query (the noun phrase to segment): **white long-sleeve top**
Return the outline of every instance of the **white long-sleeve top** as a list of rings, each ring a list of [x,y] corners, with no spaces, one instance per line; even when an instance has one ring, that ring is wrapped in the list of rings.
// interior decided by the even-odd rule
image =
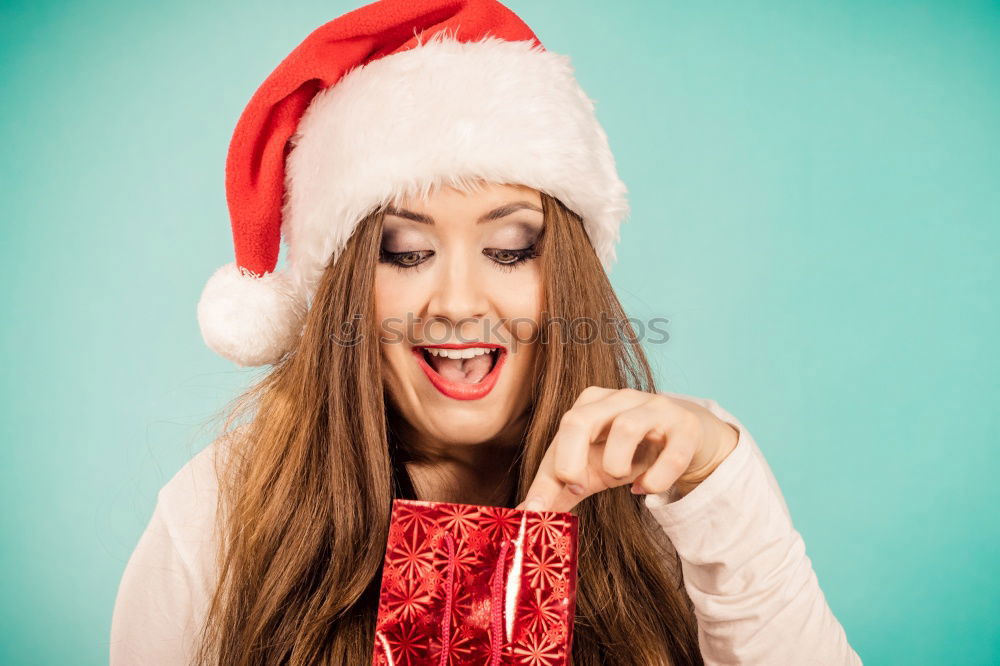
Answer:
[[[696,402],[739,430],[736,448],[704,481],[679,500],[670,492],[645,496],[645,505],[681,559],[685,588],[695,607],[700,648],[706,665],[841,666],[862,664],[824,598],[800,534],[795,530],[780,489],[760,449],[743,424],[714,400],[663,391],[665,395]],[[215,443],[197,454],[160,490],[155,511],[125,569],[114,608],[110,647],[110,666],[178,666],[190,664],[216,575],[216,506]]]
[[[724,421],[736,427],[739,433],[736,447],[705,480],[685,496],[673,502],[672,493],[646,495],[645,504],[680,556],[686,589],[695,607],[700,648],[706,664],[728,665],[735,664],[784,666],[857,665],[862,661],[849,645],[844,631],[827,604],[799,533],[794,529],[788,508],[774,476],[755,440],[739,420],[713,400],[661,390],[666,395],[698,403]]]

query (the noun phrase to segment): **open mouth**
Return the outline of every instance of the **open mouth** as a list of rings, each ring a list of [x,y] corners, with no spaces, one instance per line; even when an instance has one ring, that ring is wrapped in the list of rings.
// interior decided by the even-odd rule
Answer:
[[[445,344],[413,347],[413,353],[418,363],[433,385],[443,394],[454,399],[479,399],[488,394],[495,384],[498,378],[507,354],[506,350],[502,345],[492,344]]]

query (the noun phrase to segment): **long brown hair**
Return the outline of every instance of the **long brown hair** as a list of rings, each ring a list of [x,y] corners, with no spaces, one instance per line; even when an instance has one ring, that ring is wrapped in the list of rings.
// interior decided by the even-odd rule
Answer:
[[[219,577],[204,626],[201,661],[229,666],[268,664],[370,664],[372,656],[381,568],[387,540],[391,501],[410,488],[403,459],[405,447],[391,428],[395,413],[383,390],[378,333],[374,322],[374,274],[380,247],[383,207],[362,220],[340,257],[328,266],[311,304],[300,343],[251,389],[237,399],[224,428],[227,440],[233,425],[242,422],[220,468]],[[580,541],[573,661],[575,666],[701,664],[694,611],[682,585],[679,562],[640,500],[624,486],[593,495],[578,505]],[[516,501],[522,500],[565,413],[587,385],[655,391],[651,369],[577,216],[555,199],[542,193],[545,227],[538,246],[543,271],[545,318],[611,320],[619,334],[612,344],[579,344],[556,335],[540,346],[522,449],[514,465]]]

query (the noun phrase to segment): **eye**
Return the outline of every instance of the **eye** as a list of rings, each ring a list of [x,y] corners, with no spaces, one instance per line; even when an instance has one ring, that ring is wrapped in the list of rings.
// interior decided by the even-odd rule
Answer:
[[[518,249],[502,249],[488,248],[483,250],[483,254],[490,258],[495,262],[504,270],[512,270],[515,266],[538,256],[535,245],[534,244],[526,248]]]
[[[417,266],[427,260],[435,252],[428,250],[418,251],[418,250],[403,252],[390,252],[383,249],[380,252],[380,262],[390,264],[399,269],[407,269]]]

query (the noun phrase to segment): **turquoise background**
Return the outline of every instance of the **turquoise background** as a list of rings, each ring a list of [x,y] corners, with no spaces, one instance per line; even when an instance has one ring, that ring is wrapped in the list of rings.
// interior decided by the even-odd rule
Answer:
[[[987,664],[1000,662],[1000,536],[998,471],[997,248],[1000,237],[1000,6],[995,2],[620,2],[511,0],[549,49],[570,55],[608,133],[634,205],[611,277],[634,317],[670,317],[671,342],[649,348],[663,388],[713,397],[745,423],[769,458],[828,600],[866,664]],[[262,371],[240,371],[202,345],[194,309],[205,279],[233,255],[222,179],[231,130],[250,95],[279,61],[315,27],[359,5],[354,2],[177,2],[3,2],[0,11],[0,197],[3,202],[0,259],[7,275],[0,299],[5,357],[0,425],[0,664],[105,664],[110,620],[119,577],[153,507],[157,490],[212,434],[211,417]]]

